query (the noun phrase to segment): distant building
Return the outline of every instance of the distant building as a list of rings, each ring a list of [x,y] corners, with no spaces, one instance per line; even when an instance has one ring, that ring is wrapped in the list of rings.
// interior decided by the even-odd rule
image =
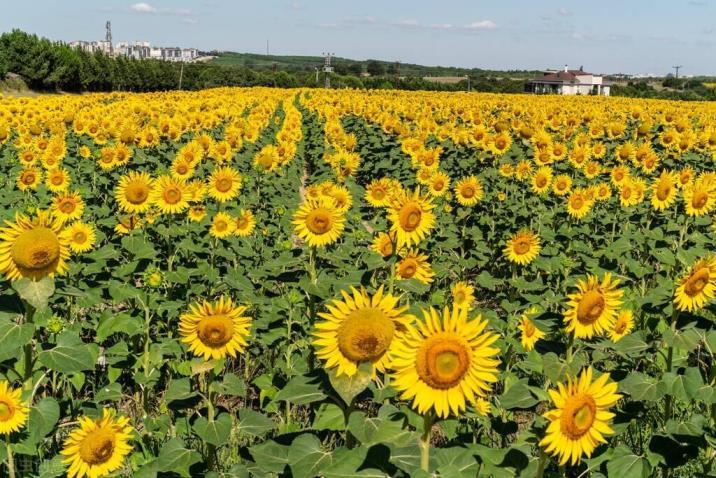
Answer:
[[[594,95],[609,96],[611,83],[602,76],[586,72],[581,68],[578,70],[569,70],[566,64],[563,70],[548,70],[544,72],[542,76],[533,79],[525,85],[526,92],[541,94],[584,95]]]
[[[111,46],[110,42],[104,41],[73,41],[69,42],[69,46],[73,48],[79,49],[91,54],[99,51],[106,54],[111,54]]]
[[[149,42],[135,42],[131,43],[121,42],[116,44],[115,50],[117,55],[141,60],[150,58],[151,46]]]

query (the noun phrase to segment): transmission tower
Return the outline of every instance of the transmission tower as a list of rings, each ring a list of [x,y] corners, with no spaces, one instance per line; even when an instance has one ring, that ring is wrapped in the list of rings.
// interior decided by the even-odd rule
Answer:
[[[684,66],[680,65],[672,66],[672,67],[675,71],[675,78],[678,79],[679,77],[679,70]]]
[[[106,32],[105,41],[108,42],[109,46],[109,54],[112,55],[113,53],[113,44],[112,40],[111,23],[110,21],[106,21]]]
[[[324,60],[324,65],[322,69],[325,75],[325,88],[331,88],[330,75],[335,70],[331,65],[331,60],[335,53],[329,53],[323,52]]]

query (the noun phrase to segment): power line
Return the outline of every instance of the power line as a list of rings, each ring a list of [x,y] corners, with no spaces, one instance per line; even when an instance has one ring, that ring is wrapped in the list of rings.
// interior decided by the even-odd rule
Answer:
[[[683,69],[683,65],[677,65],[672,67],[675,71],[675,78],[679,79],[679,71],[682,67]]]

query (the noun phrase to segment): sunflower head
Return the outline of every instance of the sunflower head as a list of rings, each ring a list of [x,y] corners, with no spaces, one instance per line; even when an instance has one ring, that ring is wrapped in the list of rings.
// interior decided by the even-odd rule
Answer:
[[[716,257],[708,257],[697,262],[691,267],[690,271],[679,279],[677,283],[674,300],[675,305],[679,310],[692,312],[701,309],[708,301],[713,299],[716,294]]]
[[[14,223],[6,221],[7,227],[0,228],[0,270],[7,279],[14,280],[22,278],[37,280],[56,274],[63,274],[67,269],[66,261],[69,256],[68,240],[62,232],[62,223],[53,218],[48,211],[39,211],[35,218],[31,219],[24,215],[17,214]]]
[[[487,323],[478,316],[470,321],[466,307],[457,307],[451,309],[446,307],[442,314],[432,308],[423,311],[423,321],[409,328],[399,336],[395,350],[391,354],[392,384],[401,394],[401,399],[412,399],[413,407],[422,415],[433,409],[437,415],[444,418],[451,414],[458,414],[466,408],[466,403],[475,404],[479,397],[484,397],[497,378],[499,360],[494,358],[500,350],[491,345],[499,338],[496,334],[485,332]]]
[[[189,350],[196,355],[201,356],[206,360],[223,358],[227,356],[235,357],[238,353],[242,353],[247,345],[247,340],[251,323],[250,317],[244,315],[247,309],[243,306],[235,306],[229,297],[221,297],[218,301],[212,302],[205,301],[192,303],[189,307],[189,311],[181,316],[179,328],[182,341],[189,345]]]
[[[22,388],[12,389],[7,381],[0,379],[0,435],[7,435],[11,433],[19,431],[23,427],[27,421],[29,410],[25,403],[21,398]]]
[[[294,215],[293,220],[296,234],[303,239],[307,241],[310,246],[315,247],[322,247],[336,242],[340,237],[344,228],[344,217],[335,206],[334,200],[325,196],[320,196],[314,199],[309,198],[301,205]]]
[[[427,197],[421,196],[418,188],[413,193],[407,192],[403,192],[395,195],[392,202],[389,216],[392,223],[391,230],[396,234],[397,242],[399,246],[416,244],[420,242],[434,226],[435,222],[435,217],[432,211],[434,206]]]
[[[619,281],[612,278],[610,273],[606,273],[601,281],[595,276],[589,275],[586,281],[580,279],[577,285],[578,291],[569,295],[568,309],[564,314],[567,333],[573,333],[576,338],[588,338],[606,333],[613,328],[618,308],[621,304],[622,290],[618,289]]]
[[[338,299],[326,306],[327,312],[318,313],[322,321],[316,322],[313,342],[318,357],[325,361],[326,368],[335,370],[336,374],[353,376],[361,364],[369,363],[374,371],[384,371],[388,358],[387,354],[393,345],[395,334],[404,330],[412,320],[412,316],[404,314],[407,307],[398,307],[398,297],[384,293],[381,286],[372,297],[365,289],[351,288],[350,294],[342,290],[342,300]]]

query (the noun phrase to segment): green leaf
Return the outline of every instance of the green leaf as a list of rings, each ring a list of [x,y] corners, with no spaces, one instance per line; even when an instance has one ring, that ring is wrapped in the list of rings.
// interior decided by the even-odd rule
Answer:
[[[140,318],[132,316],[127,313],[118,313],[113,314],[108,312],[102,314],[97,331],[97,341],[101,342],[110,336],[115,333],[124,333],[132,337],[142,332],[143,324]]]
[[[34,443],[38,443],[47,435],[53,431],[60,416],[60,409],[56,399],[49,397],[45,397],[31,407],[29,417],[27,429],[30,431],[31,438]]]
[[[651,468],[647,460],[643,457],[634,454],[629,448],[624,445],[619,445],[614,451],[612,457],[607,463],[607,467],[608,475],[623,478],[645,478],[650,476]]]
[[[316,430],[326,430],[341,431],[345,429],[345,419],[343,410],[338,406],[331,403],[323,403],[316,412],[316,415],[313,422],[312,428]]]
[[[354,398],[367,388],[371,381],[371,364],[366,363],[359,368],[353,376],[349,376],[345,374],[340,375],[336,375],[335,368],[327,372],[331,385],[345,403],[349,405],[353,402]]]
[[[318,377],[298,376],[290,380],[276,395],[273,400],[284,401],[297,405],[305,405],[314,402],[323,400],[327,397],[319,388],[320,379]]]
[[[236,375],[232,373],[224,374],[222,382],[214,382],[212,385],[214,390],[220,394],[236,396],[244,396],[246,393],[246,386],[243,380],[242,380]]]
[[[657,401],[662,398],[666,388],[664,384],[651,377],[639,372],[631,372],[626,378],[619,383],[620,390],[629,394],[633,400],[640,401],[648,401],[652,402]]]
[[[221,446],[227,442],[232,428],[232,420],[230,415],[226,413],[221,413],[215,420],[210,421],[205,417],[200,417],[193,423],[193,429],[200,438],[207,443],[217,446]]]
[[[322,449],[321,442],[315,435],[306,433],[301,435],[294,439],[290,446],[288,453],[288,458],[291,470],[294,478],[312,478],[319,475],[322,468],[331,464],[332,460],[331,453]]]
[[[507,409],[511,409],[518,408],[522,409],[531,408],[539,402],[530,391],[527,379],[521,379],[510,386],[499,398],[501,406]]]
[[[261,437],[270,431],[274,429],[276,425],[272,419],[260,413],[248,408],[242,408],[239,412],[239,418],[237,426],[240,433],[244,435],[256,437]]]
[[[186,478],[191,478],[192,475],[189,470],[192,465],[201,461],[201,456],[198,452],[186,448],[183,441],[179,438],[174,438],[162,446],[158,458],[159,464],[158,471],[169,473],[175,473]]]
[[[48,304],[50,298],[54,293],[55,289],[54,278],[46,277],[38,281],[35,281],[25,278],[12,282],[13,289],[17,292],[21,299],[25,301],[37,310],[44,309]]]
[[[270,440],[261,444],[249,447],[249,451],[259,469],[267,473],[282,473],[285,467],[289,462],[288,452],[290,447],[282,445]]]
[[[0,360],[5,360],[13,357],[18,349],[24,345],[30,342],[34,334],[35,327],[33,323],[18,324],[7,318],[0,318]]]
[[[95,361],[94,355],[88,346],[82,342],[80,338],[72,333],[66,332],[59,336],[57,344],[54,348],[40,352],[38,355],[38,361],[50,369],[63,373],[70,373],[94,369]]]
[[[470,478],[478,476],[479,464],[475,459],[474,455],[470,450],[460,447],[452,447],[450,448],[437,449],[435,453],[436,457],[436,461],[437,471],[440,476],[445,476]]]
[[[189,378],[183,378],[179,379],[174,379],[169,383],[164,399],[169,403],[176,401],[181,401],[193,398],[196,394],[191,387],[191,383]]]
[[[334,450],[332,454],[332,463],[321,470],[321,474],[326,478],[384,478],[389,476],[379,470],[373,469],[364,469],[357,471],[364,463],[369,449],[365,447],[359,447],[351,449],[341,447]]]

